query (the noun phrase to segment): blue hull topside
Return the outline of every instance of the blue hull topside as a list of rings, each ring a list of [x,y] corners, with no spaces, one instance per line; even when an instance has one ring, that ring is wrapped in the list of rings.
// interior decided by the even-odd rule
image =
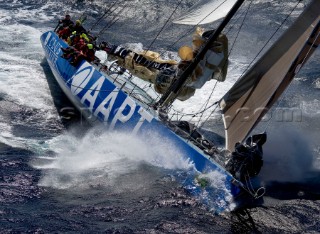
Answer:
[[[117,130],[130,132],[136,134],[140,137],[147,139],[148,134],[156,133],[163,141],[172,143],[178,150],[178,152],[191,162],[196,170],[202,173],[208,173],[213,171],[217,171],[225,176],[225,187],[235,196],[240,190],[231,183],[235,180],[229,173],[217,163],[212,160],[199,149],[190,142],[180,137],[162,122],[159,119],[153,109],[130,96],[122,89],[114,84],[113,79],[107,75],[98,71],[95,67],[86,61],[83,61],[75,67],[71,65],[66,59],[61,58],[62,52],[61,47],[65,48],[69,46],[52,31],[48,31],[41,36],[41,42],[44,49],[46,58],[57,81],[65,93],[75,106],[88,116],[93,116],[109,130]],[[224,200],[224,197],[219,197]]]

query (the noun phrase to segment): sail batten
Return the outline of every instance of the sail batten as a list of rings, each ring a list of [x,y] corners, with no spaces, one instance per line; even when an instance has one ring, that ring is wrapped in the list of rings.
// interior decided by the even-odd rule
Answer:
[[[226,148],[232,151],[236,143],[244,140],[250,132],[259,122],[284,91],[287,86],[289,85],[297,71],[305,62],[310,56],[315,48],[319,43],[319,38],[314,36],[319,30],[320,18],[319,14],[320,10],[320,1],[314,0],[310,4],[296,21],[251,69],[242,77],[220,101],[220,106],[223,113],[226,135]]]
[[[207,24],[218,20],[226,16],[233,6],[237,1],[238,0],[201,0],[192,7],[190,9],[186,14],[173,21],[173,23],[177,24],[196,25]]]

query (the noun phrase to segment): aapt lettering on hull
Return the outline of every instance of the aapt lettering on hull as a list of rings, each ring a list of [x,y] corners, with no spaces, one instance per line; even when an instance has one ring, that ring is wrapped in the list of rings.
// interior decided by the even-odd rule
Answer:
[[[154,117],[146,111],[140,106],[135,103],[129,96],[119,95],[121,92],[117,86],[112,87],[105,85],[106,77],[100,75],[95,78],[94,68],[89,64],[85,62],[71,78],[68,83],[72,86],[70,88],[73,94],[79,98],[81,103],[88,108],[90,112],[92,112],[94,116],[102,120],[105,125],[109,125],[109,129],[114,130],[119,123],[123,124],[129,121],[138,120],[132,126],[132,131],[134,134],[138,132],[142,125],[146,122],[150,123]]]

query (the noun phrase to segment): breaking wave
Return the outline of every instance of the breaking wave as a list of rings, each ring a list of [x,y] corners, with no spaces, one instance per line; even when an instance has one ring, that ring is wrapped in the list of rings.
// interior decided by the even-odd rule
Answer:
[[[44,173],[39,185],[53,187],[62,189],[72,187],[83,187],[91,186],[98,183],[108,185],[115,183],[117,178],[122,175],[131,173],[138,169],[141,165],[145,164],[170,170],[175,169],[187,169],[191,167],[190,163],[182,157],[181,153],[172,145],[168,142],[164,142],[159,138],[155,136],[150,137],[147,142],[128,134],[117,132],[101,133],[93,130],[80,139],[75,136],[68,134],[63,135],[47,142],[49,148],[56,152],[56,156],[49,160],[41,158],[32,163],[36,168],[43,169]]]

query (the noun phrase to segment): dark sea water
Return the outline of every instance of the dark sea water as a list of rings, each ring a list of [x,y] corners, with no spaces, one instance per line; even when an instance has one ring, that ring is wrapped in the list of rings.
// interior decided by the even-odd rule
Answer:
[[[265,147],[264,165],[260,177],[267,190],[263,206],[250,209],[243,213],[225,212],[218,215],[196,197],[191,196],[179,181],[188,171],[188,164],[160,143],[149,146],[142,141],[123,134],[98,134],[77,114],[58,86],[44,57],[39,38],[41,34],[55,27],[58,19],[68,12],[76,19],[85,11],[88,16],[85,26],[90,29],[113,1],[58,1],[0,0],[0,219],[0,233],[232,233],[320,233],[320,227],[320,120],[320,65],[320,50],[316,52],[291,85],[278,107],[284,112],[273,111],[269,122],[262,122],[257,131],[267,130],[269,139]],[[230,59],[229,80],[226,87],[221,86],[219,93],[225,91],[253,58],[277,27],[296,5],[297,1],[256,1],[252,4],[250,13],[242,28]],[[119,20],[100,37],[113,43],[149,47],[179,1],[155,1],[135,0],[131,1],[119,1]],[[175,51],[183,44],[189,42],[191,37],[186,37],[174,44],[175,40],[191,28],[169,24],[150,48],[161,51]],[[299,15],[306,2],[302,1],[285,24],[284,29]],[[193,1],[183,0],[174,15],[179,14],[192,5]],[[92,30],[97,34],[106,23],[105,19]],[[222,126],[220,121],[213,121],[212,130]],[[196,106],[197,102],[191,100],[190,107]],[[230,34],[230,38],[235,38],[235,34]],[[239,26],[240,20],[234,25]]]

